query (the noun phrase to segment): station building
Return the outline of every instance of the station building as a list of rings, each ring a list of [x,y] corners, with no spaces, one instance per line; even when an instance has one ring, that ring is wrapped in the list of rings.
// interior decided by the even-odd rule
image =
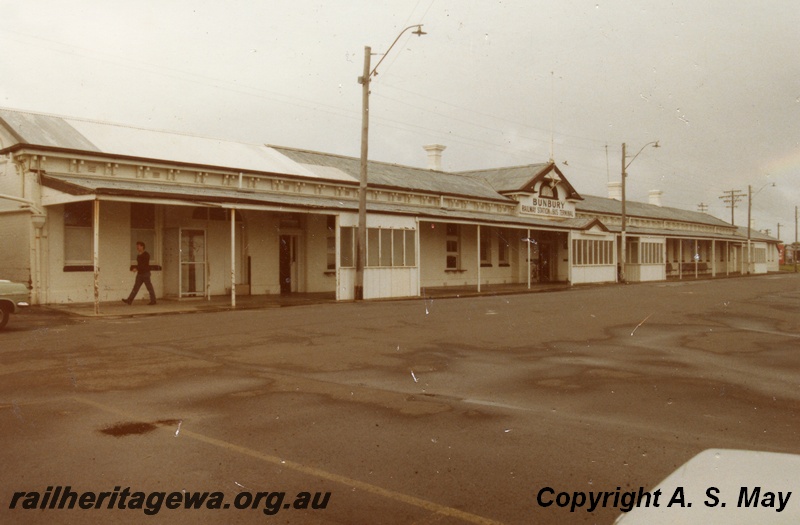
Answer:
[[[241,143],[0,108],[0,277],[29,283],[35,304],[117,301],[129,293],[136,241],[144,241],[151,255],[152,279],[158,296],[181,299],[247,295],[328,292],[341,301],[354,298],[360,159],[283,147]],[[628,282],[755,274],[778,270],[778,240],[732,225],[704,213],[660,206],[658,192],[651,193],[651,203],[627,202],[625,236],[622,232],[621,202],[618,196],[600,197],[580,194],[554,162],[454,173],[441,170],[442,145],[427,146],[428,169],[372,161],[368,164],[366,260],[363,291],[365,299],[422,296],[426,290],[445,287],[489,288],[495,285],[514,285],[524,289],[555,283],[581,284],[618,282],[623,274]],[[622,274],[620,265],[623,236],[627,263]]]

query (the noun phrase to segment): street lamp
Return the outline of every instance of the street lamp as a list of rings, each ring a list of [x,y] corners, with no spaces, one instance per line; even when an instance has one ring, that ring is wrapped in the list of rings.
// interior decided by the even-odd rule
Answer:
[[[625,267],[627,259],[626,232],[626,185],[627,169],[630,165],[642,152],[645,148],[652,145],[655,148],[660,148],[659,141],[653,141],[646,144],[634,155],[626,163],[626,143],[622,143],[622,162],[621,191],[621,202],[622,206],[621,221],[621,254],[620,277],[621,282],[626,282],[625,273]]]
[[[363,300],[364,269],[366,260],[366,242],[367,238],[366,217],[367,177],[368,142],[369,116],[369,87],[372,77],[377,74],[377,69],[403,34],[413,28],[417,28],[412,33],[421,36],[427,34],[422,29],[422,24],[415,24],[407,27],[401,31],[374,68],[370,69],[371,53],[371,47],[365,46],[363,75],[358,78],[358,82],[362,85],[362,124],[360,170],[358,227],[357,232],[356,276],[354,288],[354,300]]]
[[[765,183],[759,190],[752,194],[752,186],[748,184],[748,213],[747,236],[747,273],[751,274],[751,265],[752,261],[751,252],[751,220],[752,198],[765,188],[768,186],[774,187],[775,183]]]

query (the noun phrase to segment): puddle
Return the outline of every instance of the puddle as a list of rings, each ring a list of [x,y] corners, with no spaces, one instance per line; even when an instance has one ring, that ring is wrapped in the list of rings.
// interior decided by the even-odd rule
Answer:
[[[104,434],[116,437],[121,437],[131,435],[142,435],[151,432],[157,428],[156,424],[141,422],[124,422],[126,423],[121,423],[99,430]]]
[[[155,430],[160,426],[174,426],[179,424],[180,420],[174,419],[163,419],[152,423],[144,422],[126,422],[118,423],[112,426],[100,429],[100,433],[116,437],[122,437],[132,435],[141,435],[146,434]]]

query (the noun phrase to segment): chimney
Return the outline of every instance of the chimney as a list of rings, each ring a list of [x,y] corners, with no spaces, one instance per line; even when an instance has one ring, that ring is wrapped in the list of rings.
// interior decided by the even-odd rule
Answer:
[[[621,201],[621,182],[608,182],[608,198]]]
[[[446,147],[446,146],[438,144],[430,144],[422,147],[428,152],[428,170],[442,171],[442,153]]]
[[[661,197],[664,191],[658,190],[649,190],[649,202],[651,205],[662,206]]]

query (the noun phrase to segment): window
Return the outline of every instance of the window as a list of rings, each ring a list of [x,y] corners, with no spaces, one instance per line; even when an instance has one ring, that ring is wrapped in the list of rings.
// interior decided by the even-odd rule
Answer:
[[[491,253],[491,228],[485,226],[480,228],[480,254],[481,266],[492,266]]]
[[[68,203],[64,205],[64,262],[66,266],[84,266],[93,264],[93,201],[82,201],[84,202]]]
[[[392,230],[388,229],[379,229],[380,233],[380,266],[392,266]],[[400,249],[402,249],[401,245]]]
[[[368,228],[367,254],[367,267],[407,267],[416,266],[415,230],[410,230],[383,228]]]
[[[335,270],[336,251],[336,240],[335,236],[336,216],[327,216],[326,227],[327,227],[326,238],[326,270]]]
[[[355,240],[356,228],[352,227],[341,227],[340,232],[341,247],[340,250],[340,267],[347,268],[351,268],[355,266]]]
[[[639,264],[639,242],[635,240],[628,239],[626,243],[627,247],[627,263],[632,264]]]
[[[458,224],[446,224],[446,270],[456,270],[460,269],[460,229]]]
[[[392,236],[392,243],[393,247],[392,254],[392,266],[405,266],[404,253],[405,255],[405,232],[402,230],[391,230]]]
[[[664,264],[663,247],[662,243],[647,242],[641,242],[641,256],[640,260],[642,264]]]
[[[155,208],[155,204],[139,203],[132,203],[131,208],[130,225],[131,231],[130,254],[130,258],[132,262],[137,260],[136,242],[143,242],[151,257],[151,264],[156,264],[155,260],[156,256],[156,231]]]
[[[761,264],[763,264],[767,262],[766,257],[766,249],[764,248],[755,248],[754,251],[754,263]]]
[[[545,180],[540,184],[539,189],[539,197],[544,198],[554,199],[558,199],[558,192],[555,181],[551,180],[549,181]]]
[[[613,257],[613,241],[590,240],[580,239],[573,239],[572,259],[573,265],[579,266],[602,265],[610,265],[614,264]]]
[[[508,230],[504,229],[498,229],[498,262],[499,266],[509,266],[509,245],[510,247],[509,238],[510,238]]]
[[[365,266],[380,266],[380,230],[373,228],[367,228],[367,245],[366,254],[367,252]]]
[[[405,266],[413,267],[417,265],[416,258],[416,234],[415,230],[404,230],[405,242]]]

